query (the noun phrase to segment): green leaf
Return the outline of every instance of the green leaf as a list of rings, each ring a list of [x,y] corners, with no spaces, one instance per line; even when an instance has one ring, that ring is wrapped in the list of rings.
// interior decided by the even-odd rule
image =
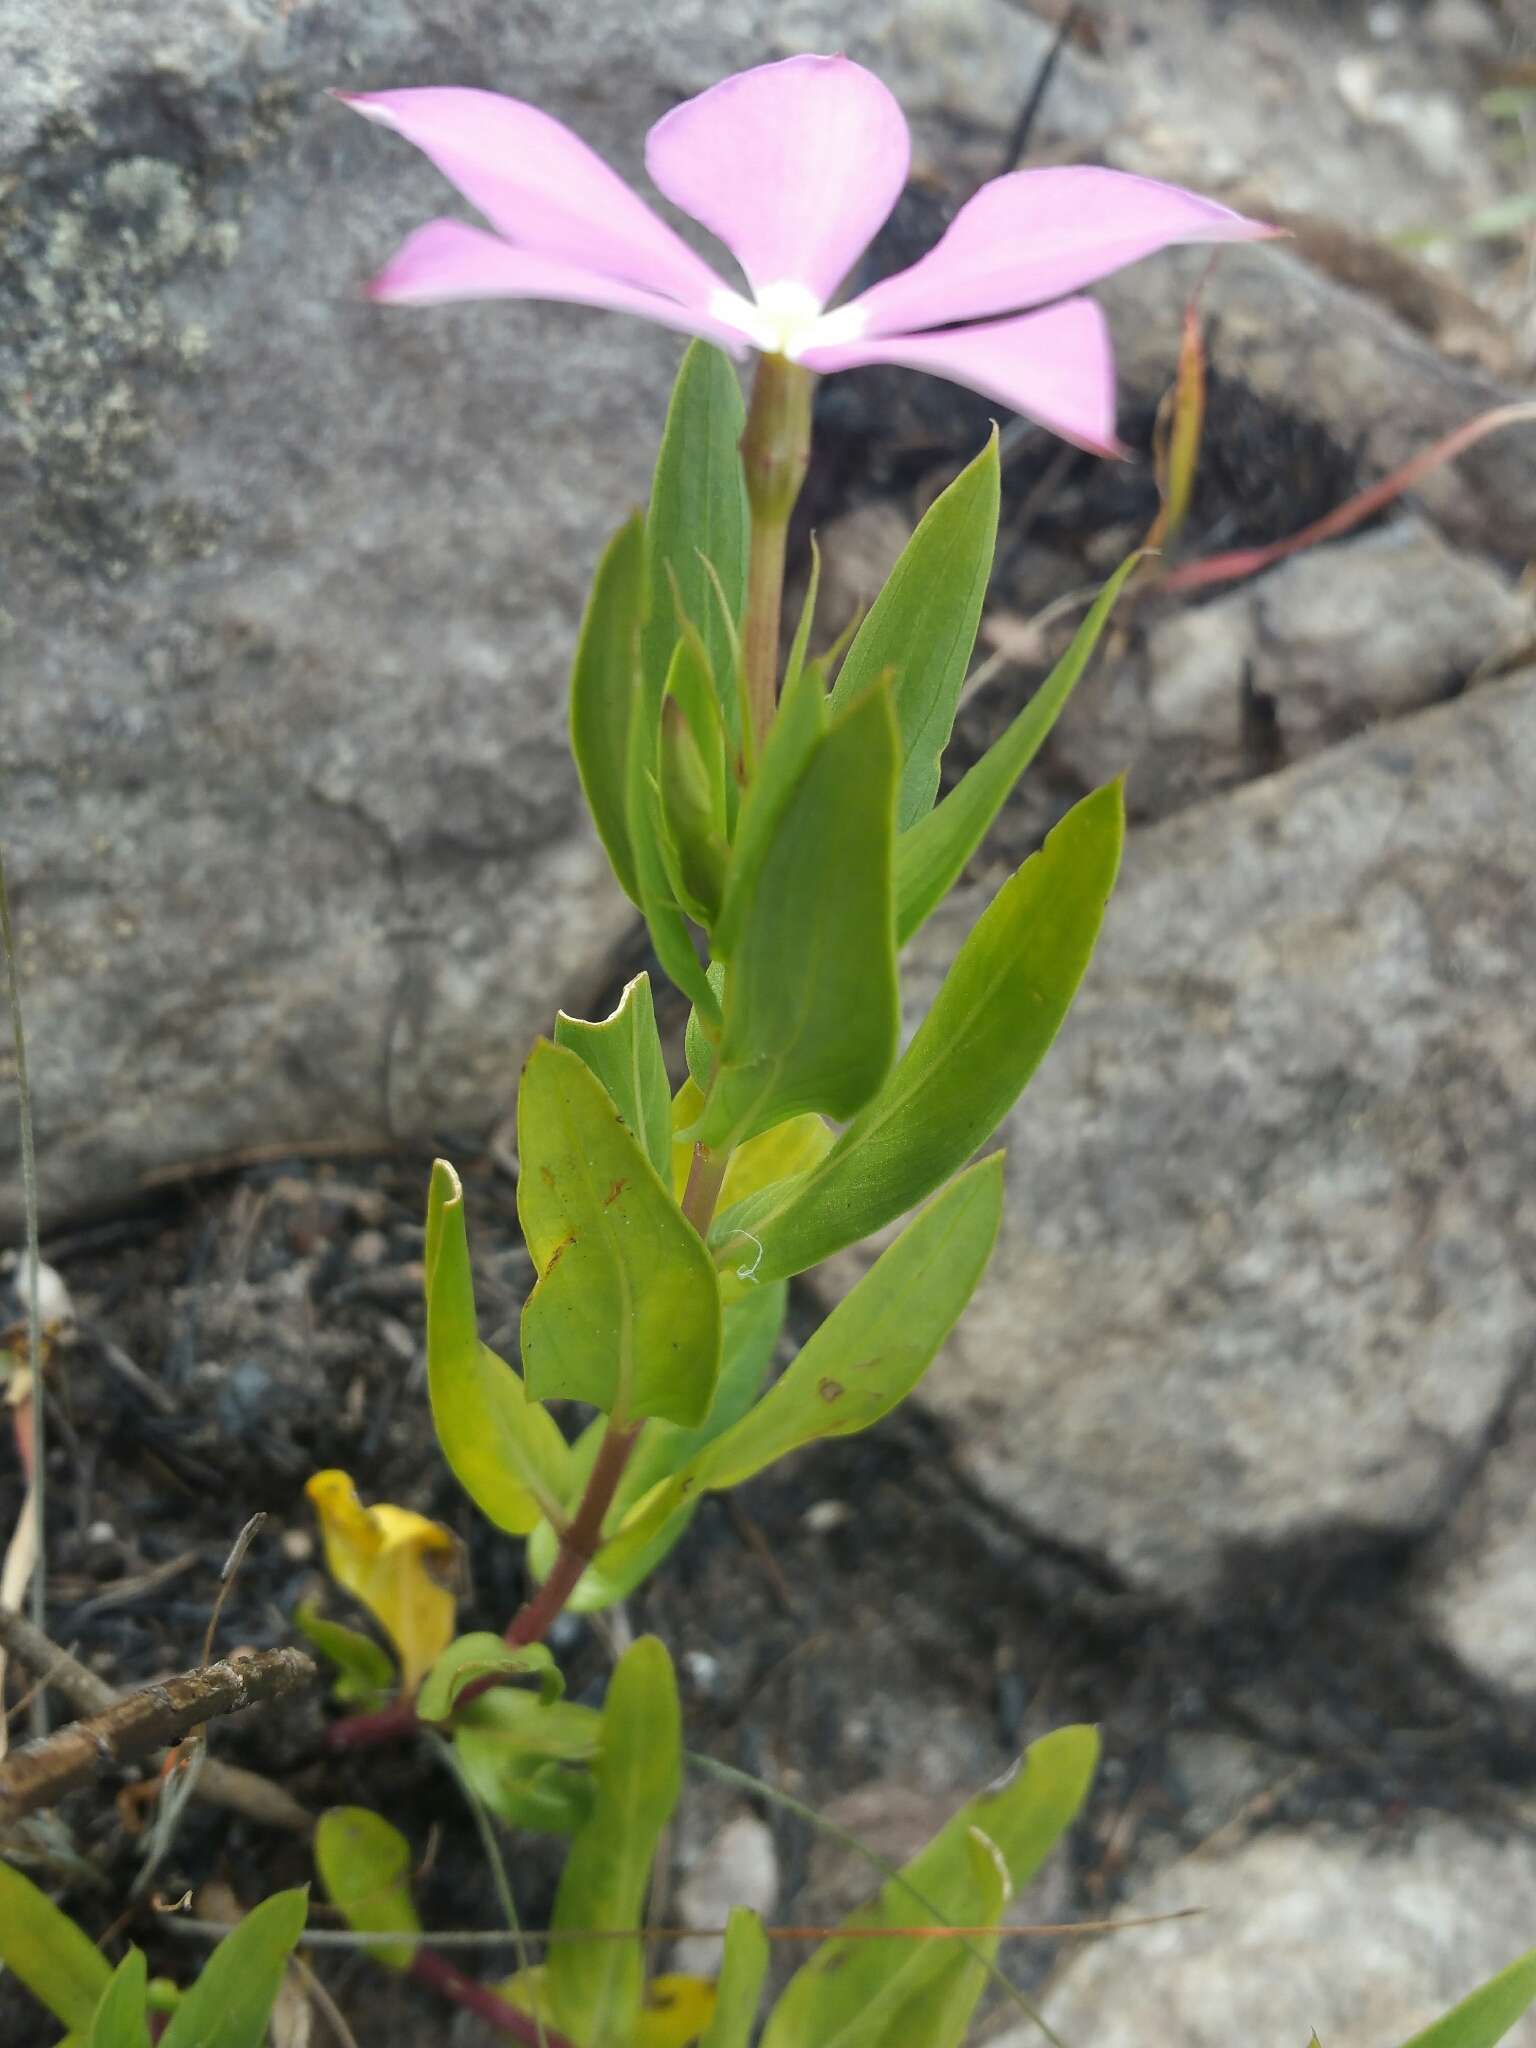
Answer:
[[[581,627],[571,685],[570,712],[571,745],[581,783],[600,838],[621,887],[638,906],[641,899],[628,817],[628,763],[638,684],[639,637],[645,584],[645,522],[637,512],[618,530],[602,556]]]
[[[413,1861],[407,1837],[380,1815],[363,1807],[344,1806],[328,1809],[317,1821],[314,1842],[315,1864],[329,1897],[353,1931],[370,1934],[399,1934],[410,1938],[397,1943],[369,1945],[368,1956],[388,1969],[407,1972],[412,1964],[421,1928],[411,1891]]]
[[[160,2041],[160,2048],[261,2048],[289,1956],[305,1924],[308,1900],[307,1887],[275,1893],[257,1906],[218,1943],[196,1980],[179,2002]]]
[[[706,655],[697,631],[689,624],[675,648],[662,707],[657,781],[664,829],[661,848],[674,896],[696,922],[708,929],[718,915],[729,854],[729,778],[725,734]]]
[[[805,665],[807,651],[820,586],[821,560],[815,533],[810,536],[811,563],[806,590],[786,665],[781,694],[788,694],[795,686]]]
[[[1105,585],[1059,662],[1006,730],[930,813],[898,837],[896,859],[897,945],[903,946],[950,891],[990,828],[1015,784],[1044,742],[1089,663],[1126,580],[1144,558],[1140,550],[1122,563]]]
[[[787,1304],[787,1289],[782,1282],[747,1295],[725,1312],[723,1362],[715,1398],[705,1423],[688,1430],[660,1421],[647,1422],[626,1469],[607,1523],[616,1531],[628,1510],[738,1422],[754,1403],[777,1346]],[[697,1508],[699,1495],[684,1498],[675,1492],[669,1498],[669,1511],[648,1521],[643,1539],[630,1536],[601,1546],[566,1604],[574,1612],[597,1612],[624,1598],[650,1574],[682,1537]],[[558,1548],[551,1525],[542,1522],[528,1543],[528,1567],[541,1583],[553,1567]],[[600,1419],[589,1434],[599,1440],[603,1426]]]
[[[690,1078],[701,1094],[706,1094],[714,1069],[722,1011],[721,1005],[725,984],[725,968],[723,962],[712,962],[707,971],[707,984],[710,991],[711,1001],[702,1018],[697,1006],[690,1010],[685,1029],[685,1057]]]
[[[674,1672],[664,1646],[654,1637],[641,1637],[621,1658],[611,1678],[603,1715],[602,1751],[595,1770],[595,1798],[590,1818],[574,1837],[556,1897],[551,1925],[558,1931],[585,1932],[637,1929],[641,1924],[654,1854],[676,1806],[681,1780],[680,1716]],[[555,1943],[548,1955],[549,1988],[555,2025],[589,2048],[628,2048],[641,2008],[645,1961],[641,1939]]]
[[[150,2041],[147,2011],[147,1965],[142,1951],[131,1946],[114,1972],[93,2017],[88,2040],[88,2048],[149,2048]]]
[[[502,1636],[491,1632],[472,1632],[458,1638],[438,1657],[422,1684],[417,1697],[417,1714],[425,1722],[447,1722],[452,1716],[461,1691],[477,1678],[493,1675],[515,1678],[530,1677],[538,1679],[540,1698],[546,1705],[562,1697],[565,1682],[547,1646],[541,1643],[518,1646],[509,1645]]]
[[[1092,1780],[1099,1748],[1095,1729],[1080,1726],[1058,1730],[1031,1745],[1009,1780],[969,1801],[878,1896],[844,1923],[845,1928],[898,1927],[938,1920],[955,1925],[972,1924],[980,1866],[972,1833],[977,1830],[999,1853],[1015,1893],[1028,1882],[1078,1812]],[[892,2048],[910,2038],[916,2048],[920,2037],[889,2033],[865,2034],[861,2024],[871,2008],[890,2013],[892,1983],[904,1984],[908,1970],[919,1989],[936,1981],[922,1969],[922,1952],[941,1945],[831,1939],[820,1947],[784,1989],[762,2038],[761,2048],[795,2048],[812,2041],[820,2048]]]
[[[1492,2048],[1536,2000],[1536,1949],[1530,1950],[1405,2044],[1405,2048]]]
[[[691,1426],[708,1414],[721,1358],[721,1309],[718,1286],[706,1248],[615,1111],[601,1084],[576,1054],[541,1039],[524,1067],[518,1103],[519,1215],[539,1279],[522,1313],[522,1351],[528,1390],[541,1398],[576,1398],[628,1418],[656,1415]]]
[[[34,1883],[15,1867],[0,1861],[0,1963],[4,1964],[64,2026],[85,2033],[90,2027],[97,2008],[113,1976],[112,1967],[76,1925]]]
[[[527,1690],[499,1686],[457,1708],[453,1740],[458,1765],[474,1796],[509,1824],[566,1833],[584,1821],[592,1800],[592,1783],[583,1767],[599,1752],[603,1718],[595,1710],[560,1699],[548,1701]]]
[[[735,1146],[798,1114],[815,1111],[839,1119],[852,1116],[872,1097],[889,1070],[899,1038],[899,1008],[892,905],[893,809],[899,745],[887,686],[867,691],[811,742],[793,782],[781,790],[773,775],[777,724],[743,809],[715,944],[729,964],[717,1071],[695,1136],[709,1146]],[[819,682],[808,669],[796,696],[821,711]],[[779,798],[765,826],[764,812],[776,793]]]
[[[1123,794],[1117,781],[1080,802],[1000,890],[967,938],[922,1025],[879,1093],[855,1119],[819,1166],[785,1188],[723,1214],[714,1231],[722,1260],[739,1267],[743,1236],[749,1233],[758,1253],[752,1278],[759,1283],[797,1273],[881,1228],[954,1172],[997,1127],[1046,1055],[1086,971],[1117,870],[1123,836]]]
[[[527,1534],[546,1513],[557,1512],[569,1489],[569,1451],[556,1422],[530,1393],[518,1372],[479,1341],[461,1183],[450,1165],[436,1160],[430,1186],[424,1265],[426,1279],[428,1376],[434,1426],[445,1456],[460,1484],[494,1525],[512,1534]],[[564,1054],[579,1066],[579,1056]]]
[[[769,1959],[769,1945],[759,1916],[748,1907],[733,1907],[728,1916],[722,1964],[716,1988],[716,2005],[709,2025],[700,2039],[698,2048],[749,2048]]]
[[[906,1398],[931,1363],[978,1282],[992,1250],[1001,1216],[1003,1185],[1001,1155],[991,1155],[962,1174],[921,1212],[819,1327],[764,1397],[684,1469],[695,1485],[718,1491],[738,1484],[795,1449],[823,1437],[847,1435],[869,1427]]]
[[[585,1022],[558,1011],[553,1042],[576,1053],[599,1079],[632,1135],[639,1141],[657,1172],[665,1178],[670,1168],[671,1134],[671,1101],[648,975],[642,972],[627,984],[619,1004],[610,1017],[600,1023]]]
[[[725,353],[698,340],[687,350],[673,392],[657,461],[645,531],[646,606],[641,636],[642,714],[654,750],[663,690],[679,633],[678,609],[699,628],[717,686],[735,676],[730,637],[717,607],[706,562],[712,564],[734,620],[740,621],[745,601],[749,514],[739,448],[745,413],[737,371]],[[720,710],[734,752],[741,744],[740,711],[734,688],[720,687]]]
[[[846,655],[833,696],[834,707],[843,708],[882,675],[893,671],[903,759],[898,808],[898,824],[905,830],[928,812],[938,786],[940,758],[950,737],[959,696],[973,648],[996,544],[1000,491],[998,438],[995,427],[986,447],[935,502],[916,529]]]
[[[337,1668],[339,1675],[332,1688],[332,1697],[340,1704],[373,1705],[395,1693],[399,1680],[395,1664],[386,1651],[371,1636],[323,1616],[314,1600],[299,1602],[294,1611],[294,1622],[310,1643]]]

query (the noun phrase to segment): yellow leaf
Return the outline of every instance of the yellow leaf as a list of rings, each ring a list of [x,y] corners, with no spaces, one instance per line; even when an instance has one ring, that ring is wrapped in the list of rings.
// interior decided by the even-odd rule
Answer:
[[[749,1141],[733,1153],[716,1207],[722,1210],[752,1194],[814,1167],[835,1142],[832,1130],[819,1115],[808,1113],[795,1117]],[[704,1106],[701,1092],[691,1078],[684,1082],[673,1102],[673,1133],[695,1124]],[[693,1143],[674,1137],[672,1148],[672,1178],[674,1198],[682,1201],[693,1156]]]
[[[636,2030],[635,2048],[686,2048],[698,2039],[713,2017],[716,1994],[714,1980],[676,1974],[657,1976],[646,1987],[646,2003]]]
[[[454,1636],[456,1601],[443,1579],[457,1568],[460,1546],[451,1530],[410,1510],[389,1504],[363,1508],[349,1474],[332,1468],[313,1475],[305,1488],[319,1516],[328,1573],[375,1617],[395,1647],[401,1664],[404,1691],[413,1694],[433,1662]]]

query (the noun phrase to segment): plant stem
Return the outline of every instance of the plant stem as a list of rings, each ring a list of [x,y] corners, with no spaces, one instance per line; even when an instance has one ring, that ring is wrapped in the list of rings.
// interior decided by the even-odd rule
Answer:
[[[730,1148],[713,1151],[701,1144],[695,1144],[687,1185],[681,1205],[683,1215],[706,1242],[731,1157]]]
[[[638,1433],[638,1425],[622,1426],[610,1420],[577,1512],[561,1536],[555,1562],[545,1582],[504,1631],[506,1641],[514,1648],[540,1642],[562,1610],[601,1543],[602,1528]],[[469,1687],[460,1696],[461,1702],[469,1696]]]
[[[740,447],[751,514],[751,533],[743,649],[749,711],[756,744],[760,747],[771,724],[776,706],[780,620],[788,523],[806,473],[810,451],[812,374],[781,354],[760,355]]]
[[[424,1945],[418,1947],[410,1968],[410,1975],[491,2024],[514,2040],[533,2048],[574,2048],[568,2037],[515,2006],[490,1987],[464,1973],[437,1952]]]
[[[345,1716],[329,1724],[325,1732],[325,1746],[332,1751],[344,1752],[378,1745],[413,1734],[419,1725],[413,1696],[403,1696],[384,1708],[368,1713]]]

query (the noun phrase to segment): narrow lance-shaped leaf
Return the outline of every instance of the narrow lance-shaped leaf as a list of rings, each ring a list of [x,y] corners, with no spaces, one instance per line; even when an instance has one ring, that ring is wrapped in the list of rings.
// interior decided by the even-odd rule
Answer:
[[[722,1964],[717,1984],[715,2009],[709,2025],[700,2039],[699,2048],[750,2048],[761,1993],[769,1962],[769,1945],[758,1915],[746,1907],[733,1907],[728,1917]]]
[[[934,1359],[977,1284],[994,1244],[1002,1207],[1002,1155],[993,1155],[962,1174],[916,1217],[822,1324],[763,1399],[641,1500],[600,1556],[605,1568],[619,1574],[631,1553],[644,1547],[681,1505],[702,1493],[733,1487],[789,1453],[822,1437],[850,1434],[873,1425],[910,1393]]]
[[[1017,782],[1042,745],[1092,659],[1124,583],[1145,556],[1139,552],[1128,557],[1110,577],[1052,672],[999,738],[932,811],[898,838],[896,858],[896,917],[898,946],[903,947],[949,892],[979,846]]]
[[[847,1928],[896,1927],[934,1920],[965,1926],[977,1879],[972,1832],[977,1830],[997,1849],[1015,1893],[1029,1881],[1079,1811],[1091,1783],[1099,1748],[1095,1729],[1081,1726],[1060,1729],[1032,1744],[1009,1779],[967,1802],[921,1852],[871,1902],[843,1923]],[[857,2020],[868,2005],[886,1995],[891,1977],[912,1966],[899,1943],[833,1939],[822,1945],[793,1978],[775,2007],[760,2048],[800,2048],[809,2041],[823,2048],[857,2041]]]
[[[394,1971],[410,1969],[421,1928],[411,1892],[412,1854],[406,1837],[382,1816],[364,1807],[347,1806],[328,1809],[317,1822],[314,1844],[316,1868],[332,1902],[353,1932],[372,1934],[398,1934],[405,1938],[397,1943],[369,1945],[370,1959]]]
[[[147,2009],[147,1966],[143,1951],[131,1946],[114,1972],[92,2020],[87,2048],[150,2048]]]
[[[654,1854],[677,1803],[681,1779],[681,1724],[675,1677],[666,1649],[655,1637],[643,1637],[633,1644],[614,1668],[603,1713],[602,1748],[595,1767],[596,1790],[591,1816],[574,1837],[556,1897],[551,1925],[558,1931],[597,1933],[637,1929],[641,1925]],[[636,1938],[555,1943],[546,1963],[555,2025],[588,2048],[630,2048],[641,2007],[644,1966],[644,1943]]]
[[[1492,2048],[1536,2001],[1536,1949],[1532,1950],[1473,1992],[1468,1997],[1405,2044],[1405,2048]]]
[[[670,1092],[655,1016],[649,977],[643,972],[627,984],[615,1012],[598,1024],[557,1013],[553,1042],[576,1053],[599,1079],[630,1132],[638,1139],[658,1174],[666,1175],[670,1167],[672,1114]]]
[[[0,1860],[0,1960],[65,2027],[83,2033],[89,2026],[112,1977],[112,1967],[85,1935],[29,1878],[11,1865]]]
[[[705,650],[696,629],[687,625],[675,649],[662,706],[657,777],[663,833],[661,848],[675,898],[702,927],[711,928],[719,912],[729,854],[729,788],[733,781],[727,761],[726,737]]]
[[[522,1312],[522,1352],[528,1391],[538,1398],[575,1398],[629,1419],[655,1415],[690,1426],[708,1414],[721,1356],[720,1293],[707,1251],[593,1074],[575,1053],[540,1040],[524,1068],[518,1103],[519,1215],[539,1279]]]
[[[757,1282],[793,1275],[884,1226],[954,1172],[996,1128],[1045,1056],[1087,968],[1116,874],[1123,836],[1123,802],[1118,781],[1081,801],[994,898],[963,945],[922,1025],[877,1096],[853,1122],[820,1164],[800,1180],[722,1216],[714,1232],[722,1262],[735,1269],[748,1233],[756,1254],[751,1274]]]
[[[833,695],[834,708],[843,708],[882,674],[893,672],[903,755],[897,822],[905,830],[928,812],[938,786],[940,759],[950,737],[959,697],[974,644],[995,549],[1000,497],[999,439],[995,429],[985,448],[935,502],[916,529],[847,653]]]
[[[288,1959],[306,1922],[308,1888],[277,1892],[255,1907],[215,1948],[196,1981],[180,2000],[161,2038],[160,2048],[261,2048]]]
[[[737,1145],[800,1113],[815,1112],[839,1119],[853,1116],[878,1089],[896,1052],[900,1022],[891,891],[898,739],[886,684],[859,697],[814,741],[765,834],[747,837],[757,786],[748,795],[715,946],[729,963],[717,1070],[696,1135],[710,1146]],[[816,688],[813,670],[806,670],[802,695]]]
[[[645,586],[645,523],[637,512],[614,535],[601,558],[581,626],[571,684],[570,719],[571,746],[581,783],[600,838],[622,889],[639,906],[639,885],[628,817],[629,754],[639,686],[639,641]]]
[[[479,1341],[461,1181],[450,1165],[440,1160],[434,1164],[430,1188],[425,1254],[429,1391],[435,1430],[446,1458],[460,1484],[496,1527],[524,1536],[546,1513],[557,1512],[570,1492],[569,1450],[553,1417],[529,1394],[521,1374]]]
[[[739,622],[745,599],[749,515],[738,445],[746,416],[736,368],[721,351],[697,340],[687,350],[673,392],[657,461],[645,530],[646,604],[640,643],[644,717],[654,741],[663,688],[678,634],[678,606],[700,631],[720,693],[721,714],[735,752],[741,739],[729,639],[716,608],[706,563],[712,564],[733,616]]]
[[[935,1944],[942,1949],[936,1968],[908,1993],[899,1992],[891,2002],[898,2006],[884,2032],[871,2042],[870,2048],[963,2048],[974,2010],[995,1967],[999,1938],[995,1933]],[[996,1847],[978,1828],[970,1832],[968,1851],[975,1879],[978,1910],[973,1925],[996,1927],[1011,1893]]]

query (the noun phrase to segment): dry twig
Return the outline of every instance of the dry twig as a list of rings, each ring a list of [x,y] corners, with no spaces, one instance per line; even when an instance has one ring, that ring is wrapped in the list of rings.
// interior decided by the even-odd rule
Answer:
[[[83,1715],[94,1717],[108,1712],[120,1697],[110,1685],[19,1615],[0,1609],[0,1645],[65,1697]],[[306,1836],[313,1832],[314,1817],[282,1788],[257,1773],[208,1757],[202,1760],[193,1796],[267,1825]]]
[[[305,1653],[287,1647],[219,1661],[123,1695],[104,1710],[15,1751],[0,1767],[0,1828],[10,1824],[95,1778],[101,1771],[170,1746],[211,1718],[284,1697],[315,1680],[317,1667]]]

